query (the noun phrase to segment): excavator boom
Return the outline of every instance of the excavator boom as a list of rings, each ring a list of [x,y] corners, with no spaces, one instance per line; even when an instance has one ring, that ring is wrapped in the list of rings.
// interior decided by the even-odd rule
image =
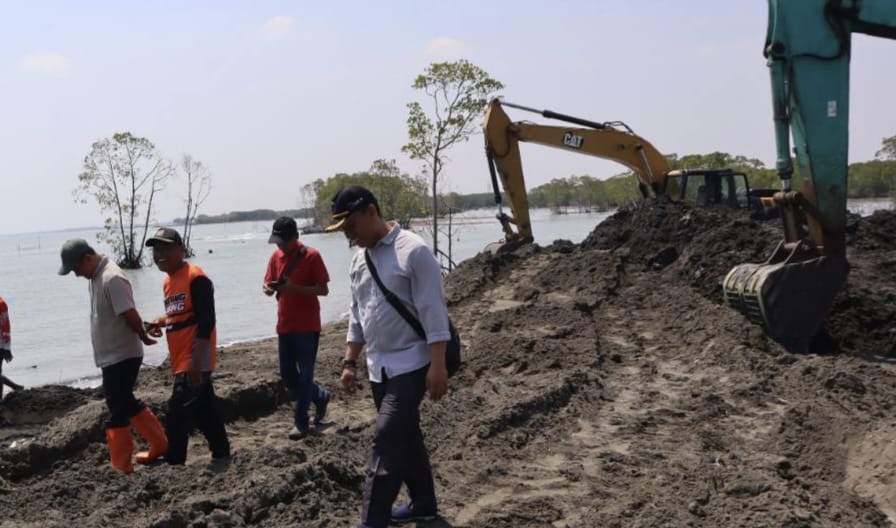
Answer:
[[[658,196],[667,191],[667,173],[671,170],[668,161],[650,142],[635,134],[622,123],[598,123],[549,111],[540,111],[495,99],[489,103],[483,127],[488,161],[492,176],[496,202],[500,204],[502,200],[496,181],[500,179],[511,205],[512,217],[499,213],[505,234],[505,243],[500,249],[508,250],[522,243],[531,242],[533,238],[519,146],[519,142],[529,142],[615,161],[628,167],[637,175],[642,195],[646,197],[649,189]],[[508,106],[538,113],[548,118],[563,120],[583,127],[548,126],[525,122],[512,122],[502,107]],[[517,230],[513,230],[510,224],[516,224]]]
[[[709,205],[748,208],[759,203],[752,197],[745,173],[727,169],[710,169],[700,168],[671,170],[668,159],[653,145],[620,121],[600,123],[547,110],[539,110],[495,99],[489,103],[483,127],[486,151],[496,202],[499,207],[498,217],[505,234],[505,240],[490,247],[493,252],[510,251],[521,244],[533,241],[533,236],[519,146],[520,142],[534,143],[574,153],[588,155],[614,161],[628,167],[637,178],[639,190],[645,199],[650,195],[665,196],[674,201],[686,201],[699,206]],[[543,117],[568,122],[578,127],[544,125],[524,121],[512,122],[504,110],[504,106],[511,107],[539,114]],[[510,202],[512,217],[501,211],[502,198],[498,183],[499,178]]]
[[[793,350],[805,350],[821,325],[848,273],[845,251],[849,101],[849,78],[851,34],[856,32],[896,39],[896,2],[889,0],[769,0],[769,17],[765,51],[770,71],[777,152],[776,168],[782,181],[782,191],[774,194],[784,223],[784,239],[767,262],[760,264],[743,264],[731,270],[723,282],[727,302],[764,326],[769,334]],[[791,159],[791,134],[799,170],[795,173]]]

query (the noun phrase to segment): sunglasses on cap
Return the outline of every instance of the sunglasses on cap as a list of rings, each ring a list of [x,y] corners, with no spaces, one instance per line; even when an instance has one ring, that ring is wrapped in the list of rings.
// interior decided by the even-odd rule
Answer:
[[[331,213],[335,215],[351,213],[357,210],[363,206],[372,203],[368,196],[361,196],[343,206],[345,207],[340,207],[334,202],[331,207]]]

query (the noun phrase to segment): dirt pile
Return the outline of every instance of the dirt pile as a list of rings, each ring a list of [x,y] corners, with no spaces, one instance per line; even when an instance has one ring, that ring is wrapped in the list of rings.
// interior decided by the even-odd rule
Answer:
[[[579,245],[559,241],[545,247],[531,246],[501,256],[480,255],[461,264],[446,286],[452,315],[465,343],[465,363],[444,403],[424,403],[424,426],[432,453],[444,520],[432,526],[478,527],[845,526],[889,526],[896,509],[890,483],[896,474],[896,446],[893,442],[896,375],[892,366],[896,283],[896,214],[889,212],[850,221],[850,283],[827,322],[826,354],[792,355],[721,303],[720,279],[736,263],[763,260],[780,237],[776,223],[758,223],[736,212],[658,203],[616,213]],[[235,449],[230,464],[212,464],[200,437],[194,438],[187,468],[148,467],[125,479],[108,468],[101,429],[102,403],[95,392],[60,393],[58,388],[41,388],[4,399],[0,459],[2,526],[147,526],[160,527],[287,526],[350,526],[357,518],[368,443],[374,418],[366,386],[354,397],[336,390],[344,324],[328,328],[321,346],[318,379],[337,394],[329,421],[319,434],[297,444],[286,439],[291,411],[277,377],[275,345],[270,342],[231,348],[222,352],[217,387]],[[145,370],[138,393],[162,413],[169,386],[164,371]],[[39,423],[25,422],[25,396],[57,409]]]

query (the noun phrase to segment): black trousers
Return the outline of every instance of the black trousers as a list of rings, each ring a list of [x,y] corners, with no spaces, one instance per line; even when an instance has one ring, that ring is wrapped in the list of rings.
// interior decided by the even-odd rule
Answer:
[[[409,494],[417,512],[435,514],[437,508],[432,471],[420,424],[419,406],[426,392],[427,367],[388,379],[383,371],[382,383],[371,383],[374,400],[378,413],[368,473],[364,489],[362,519],[368,525],[375,528],[388,526],[391,516],[391,509],[403,483],[407,485]]]
[[[102,368],[102,385],[104,390],[106,403],[111,415],[104,427],[109,428],[117,428],[129,425],[130,418],[137,414],[144,408],[145,404],[136,398],[133,392],[142,362],[142,357],[134,357],[106,367]]]
[[[165,427],[169,445],[165,459],[170,464],[185,464],[189,436],[195,427],[199,429],[206,438],[213,458],[224,458],[230,456],[230,447],[223,421],[216,407],[214,391],[210,372],[203,372],[200,385],[194,389],[189,384],[186,374],[177,374],[175,378],[172,394],[169,399]]]

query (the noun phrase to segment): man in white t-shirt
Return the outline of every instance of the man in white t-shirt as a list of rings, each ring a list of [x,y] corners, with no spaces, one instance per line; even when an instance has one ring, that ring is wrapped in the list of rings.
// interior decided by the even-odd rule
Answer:
[[[121,268],[104,255],[98,254],[81,238],[66,241],[61,250],[62,265],[58,274],[65,275],[74,271],[76,276],[88,278],[91,304],[91,336],[95,363],[102,371],[102,381],[107,405],[111,415],[106,424],[106,433],[111,463],[116,468],[127,474],[132,472],[133,439],[131,429],[132,424],[150,444],[148,452],[138,453],[136,458],[139,463],[150,463],[167,452],[168,442],[164,430],[150,408],[136,398],[133,392],[143,357],[143,344],[152,345],[157,342],[147,335],[142,319],[135,307],[131,285]]]

